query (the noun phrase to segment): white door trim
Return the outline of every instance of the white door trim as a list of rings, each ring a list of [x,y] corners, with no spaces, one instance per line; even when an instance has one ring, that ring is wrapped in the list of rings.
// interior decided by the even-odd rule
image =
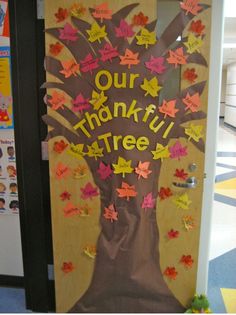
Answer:
[[[219,120],[220,98],[221,82],[222,60],[223,42],[224,20],[224,0],[212,0],[212,16],[211,39],[209,75],[208,112],[206,142],[205,165],[205,169],[206,177],[204,183],[204,188],[202,206],[202,212],[200,236],[197,282],[196,293],[207,293],[208,276],[209,254],[211,232],[212,210],[214,194],[215,171],[217,144],[217,139]]]

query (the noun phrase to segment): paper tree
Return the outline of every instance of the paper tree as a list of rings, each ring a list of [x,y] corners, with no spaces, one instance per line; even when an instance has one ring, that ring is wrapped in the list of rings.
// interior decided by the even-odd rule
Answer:
[[[186,45],[187,37],[180,42],[176,40],[187,27],[195,15],[210,7],[206,5],[197,5],[194,11],[189,8],[187,1],[182,1],[179,13],[157,40],[152,38],[140,46],[140,38],[145,35],[141,29],[136,33],[125,19],[138,4],[127,5],[107,19],[96,15],[94,7],[88,10],[95,21],[91,24],[76,17],[71,17],[71,25],[65,24],[64,28],[47,28],[46,33],[52,36],[67,48],[73,57],[76,65],[82,66],[85,60],[99,60],[91,71],[78,73],[67,78],[61,73],[62,68],[60,60],[48,55],[45,62],[46,71],[56,78],[55,82],[47,82],[43,86],[52,92],[56,89],[63,91],[74,100],[80,93],[90,99],[90,109],[82,113],[75,113],[69,106],[59,107],[54,110],[68,122],[65,126],[51,112],[42,118],[50,128],[47,139],[62,136],[73,145],[83,144],[84,151],[81,155],[86,161],[93,174],[94,181],[100,190],[101,202],[101,234],[98,239],[97,247],[98,253],[96,257],[93,277],[90,285],[85,293],[72,308],[70,312],[154,312],[168,313],[183,312],[184,308],[168,288],[160,268],[158,247],[159,237],[155,211],[158,192],[158,182],[162,161],[170,157],[169,144],[170,139],[189,138],[182,124],[205,118],[205,114],[198,106],[190,102],[197,97],[201,98],[206,82],[199,82],[178,93],[174,99],[165,97],[166,107],[164,111],[163,102],[159,100],[163,86],[167,85],[173,71],[182,65],[190,63],[208,67],[205,58],[197,51],[188,54]],[[88,127],[87,114],[101,113],[108,114],[113,110],[114,102],[124,102],[131,105],[135,99],[139,109],[131,118],[117,115],[93,129]],[[133,73],[139,77],[132,86],[126,86],[119,89],[112,84],[106,91],[99,90],[95,83],[95,76],[102,69],[113,78],[116,74]],[[132,150],[125,150],[124,141],[121,147],[115,147],[112,135],[124,137],[131,134],[137,139],[141,134],[149,139],[149,149],[144,150],[136,144]],[[141,161],[151,162],[149,167],[152,171],[147,178],[139,178],[133,169]],[[112,204],[116,207],[117,220],[107,220],[104,216],[104,209]],[[110,153],[96,141],[102,133],[107,135],[106,141],[109,142]],[[114,173],[104,177],[100,172],[102,165],[114,165]],[[156,21],[145,25],[146,34],[151,34],[155,31]],[[127,170],[117,171],[117,165],[122,166],[122,159],[132,162]],[[190,140],[199,150],[204,151],[204,143],[202,139],[197,142],[190,138]],[[142,204],[144,199],[150,192],[152,200],[147,210]],[[161,125],[152,118],[155,112],[160,117]],[[48,94],[46,103],[48,107],[53,107]],[[146,118],[140,119],[138,115],[146,113]],[[153,109],[150,104],[156,104]],[[96,27],[97,33],[93,32]],[[120,160],[120,165],[116,163]]]

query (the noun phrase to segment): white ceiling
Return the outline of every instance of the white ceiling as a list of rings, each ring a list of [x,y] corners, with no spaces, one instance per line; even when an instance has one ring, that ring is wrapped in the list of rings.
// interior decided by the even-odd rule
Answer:
[[[225,67],[229,64],[233,62],[236,62],[236,17],[225,17],[224,36],[224,43],[233,43],[235,44],[234,47],[224,48],[223,51],[223,67]],[[235,14],[236,16],[236,11]]]

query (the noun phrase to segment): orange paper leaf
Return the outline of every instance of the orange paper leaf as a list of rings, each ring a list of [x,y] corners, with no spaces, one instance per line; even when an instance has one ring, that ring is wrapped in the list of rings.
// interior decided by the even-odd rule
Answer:
[[[109,3],[105,2],[103,3],[94,7],[95,11],[91,14],[96,18],[100,18],[101,22],[103,22],[103,18],[104,19],[110,20],[112,17],[112,10],[109,9],[108,4]]]
[[[80,212],[79,208],[75,206],[72,202],[68,202],[66,206],[65,206],[63,210],[64,212],[64,216],[66,217],[70,217],[75,215],[79,215],[80,213]]]
[[[164,114],[164,118],[166,118],[166,116],[173,117],[173,118],[176,117],[176,113],[180,110],[178,108],[177,110],[175,106],[176,104],[176,100],[173,100],[169,101],[163,100],[163,101],[162,105],[159,108],[159,112]]]
[[[147,179],[149,174],[153,172],[150,169],[149,171],[150,162],[143,162],[143,164],[140,160],[139,163],[137,167],[135,169],[135,173],[139,175],[138,178],[139,180],[142,177],[146,179]]]
[[[193,15],[197,15],[198,13],[202,8],[199,4],[199,0],[185,0],[182,2],[180,2],[180,5],[182,9],[186,11],[186,15],[190,13]]]
[[[77,64],[72,58],[71,60],[65,61],[61,61],[61,63],[63,68],[64,69],[59,72],[63,74],[64,74],[65,78],[69,78],[72,75],[77,76],[77,72],[79,71],[79,64]]]
[[[58,180],[66,178],[70,173],[70,170],[68,166],[63,164],[64,163],[59,162],[56,167],[56,179],[58,179]]]
[[[183,47],[179,48],[178,47],[175,51],[169,50],[169,58],[167,58],[167,62],[170,64],[174,64],[176,69],[177,67],[177,65],[183,65],[187,63],[187,55],[184,55]]]
[[[105,207],[104,209],[104,213],[103,215],[106,219],[111,221],[111,222],[119,220],[118,219],[118,213],[115,208],[113,204],[112,203],[109,207]]]
[[[135,186],[130,185],[124,182],[122,182],[121,188],[117,188],[116,191],[118,192],[118,196],[122,198],[127,198],[127,201],[129,201],[130,197],[134,197],[138,194],[137,193],[135,190]]]
[[[199,93],[194,93],[196,94],[190,95],[188,92],[186,96],[186,97],[182,99],[183,102],[186,106],[185,110],[187,111],[189,109],[193,112],[197,112],[199,109],[201,105],[201,101]]]
[[[139,53],[133,53],[131,50],[127,49],[125,51],[125,55],[123,56],[119,56],[121,61],[120,62],[121,65],[128,65],[128,69],[130,69],[131,65],[136,65],[140,63],[140,60],[138,59]]]
[[[66,101],[66,99],[64,93],[60,93],[56,91],[53,91],[51,98],[48,99],[48,102],[53,106],[51,107],[53,110],[57,110],[61,108],[62,109],[64,109],[64,105]]]

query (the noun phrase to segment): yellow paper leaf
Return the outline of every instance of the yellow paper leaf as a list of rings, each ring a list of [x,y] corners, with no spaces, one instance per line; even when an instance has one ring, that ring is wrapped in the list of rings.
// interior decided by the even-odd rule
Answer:
[[[116,164],[112,164],[114,168],[114,174],[121,174],[122,172],[122,177],[124,178],[126,173],[131,173],[133,172],[133,168],[131,166],[131,160],[127,161],[123,158],[122,157],[118,157],[118,163]]]
[[[94,90],[93,89],[92,95],[92,99],[88,102],[93,105],[94,109],[94,110],[98,110],[101,108],[99,107],[104,107],[104,103],[107,101],[108,97],[104,95],[104,91],[103,90],[100,94],[98,93]]]
[[[96,142],[97,141],[93,142],[91,146],[87,145],[88,150],[87,155],[90,157],[94,157],[96,161],[98,157],[102,157],[103,155],[103,151],[104,149],[99,147],[98,143]]]
[[[202,125],[198,125],[190,124],[188,128],[187,126],[185,129],[185,134],[189,136],[188,140],[189,140],[193,139],[194,141],[199,142],[200,138],[204,137],[203,136],[202,131],[203,131],[203,127]]]
[[[158,85],[158,81],[157,77],[153,77],[150,81],[145,78],[143,84],[141,86],[142,89],[147,92],[146,93],[145,96],[150,95],[153,97],[157,97],[159,91],[162,87]]]
[[[69,149],[68,151],[67,149],[67,153],[80,160],[81,159],[82,159],[85,154],[83,151],[84,145],[85,144],[79,144],[75,145],[72,143],[71,142]]]
[[[87,30],[87,32],[89,35],[88,41],[89,40],[91,42],[95,42],[97,39],[99,43],[101,43],[101,39],[105,38],[107,35],[107,34],[105,30],[105,25],[101,27],[95,22],[91,25],[91,29],[89,30]]]
[[[181,209],[188,210],[189,208],[189,206],[192,202],[189,198],[187,194],[188,193],[184,193],[184,194],[177,196],[173,201],[173,203],[179,208],[183,208]]]
[[[198,52],[200,52],[200,50],[199,50],[202,46],[203,45],[203,41],[202,41],[201,37],[197,37],[192,33],[191,32],[188,36],[188,40],[184,44],[187,48],[187,52],[191,54],[197,51]]]
[[[164,158],[168,158],[170,155],[168,146],[164,146],[160,144],[158,144],[156,145],[156,149],[155,151],[151,151],[153,155],[153,159],[156,160],[161,159],[162,162]]]
[[[157,40],[156,39],[156,32],[150,32],[146,29],[144,27],[141,31],[140,35],[136,35],[137,41],[137,45],[145,45],[146,50],[148,47],[148,45],[153,45],[155,44]]]

